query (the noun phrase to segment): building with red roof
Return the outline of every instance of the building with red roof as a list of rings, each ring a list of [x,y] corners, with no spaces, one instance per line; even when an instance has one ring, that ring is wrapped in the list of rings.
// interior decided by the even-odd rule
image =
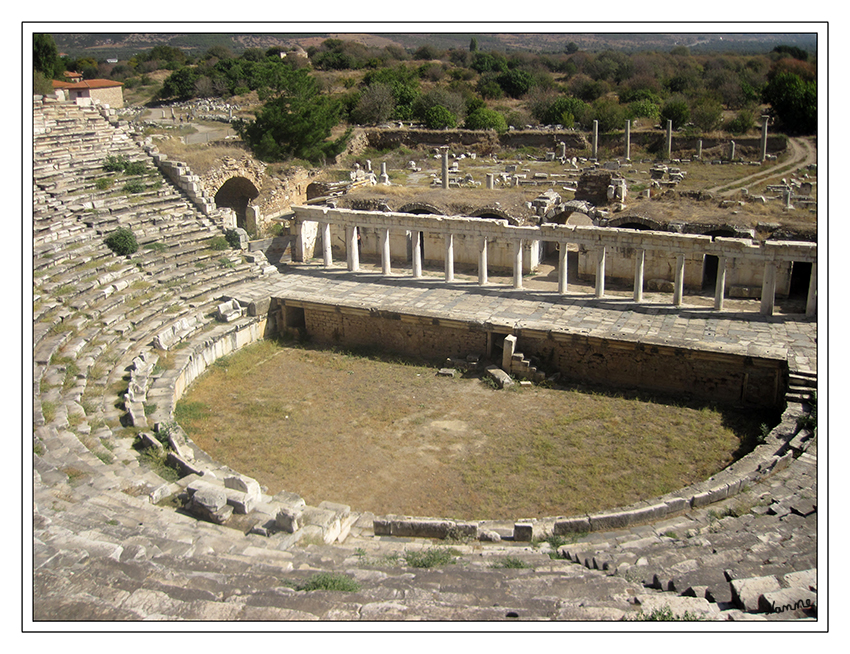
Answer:
[[[66,82],[54,80],[52,84],[55,91],[63,91],[69,100],[82,104],[95,103],[106,104],[113,108],[123,107],[123,83],[105,79],[93,79],[74,82]]]

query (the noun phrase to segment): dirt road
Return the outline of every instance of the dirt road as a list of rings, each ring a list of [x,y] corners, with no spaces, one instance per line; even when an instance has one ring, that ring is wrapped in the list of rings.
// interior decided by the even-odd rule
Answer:
[[[772,166],[764,168],[753,174],[737,180],[732,184],[728,184],[706,189],[710,193],[721,196],[729,196],[738,192],[743,188],[747,188],[785,172],[789,172],[794,169],[809,165],[817,162],[817,149],[810,139],[798,138],[790,138],[788,142],[791,153],[790,159]]]

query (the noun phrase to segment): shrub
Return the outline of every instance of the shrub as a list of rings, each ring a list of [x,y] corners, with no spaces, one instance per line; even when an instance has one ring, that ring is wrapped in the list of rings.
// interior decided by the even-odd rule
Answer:
[[[508,127],[504,116],[497,111],[485,108],[479,108],[469,114],[465,122],[466,129],[481,130],[494,130],[498,132],[502,132],[507,131]]]
[[[424,122],[427,128],[432,129],[440,129],[453,128],[457,126],[457,121],[455,115],[443,106],[437,105],[426,110]]]
[[[108,178],[100,178],[96,180],[95,185],[96,189],[103,191],[109,189],[112,185],[112,180]]]
[[[120,156],[108,155],[104,160],[102,167],[105,170],[109,172],[120,172],[124,170],[128,162],[127,157],[122,155]]]
[[[724,127],[727,131],[733,134],[744,134],[754,128],[755,124],[755,119],[752,111],[745,109],[738,112],[735,118],[728,120]]]
[[[449,548],[436,547],[422,552],[409,551],[404,554],[406,565],[416,568],[427,568],[454,563],[454,559],[457,553],[455,549]]]
[[[239,233],[234,229],[230,229],[225,232],[225,238],[230,247],[235,249],[239,249],[241,245],[241,239]]]
[[[354,592],[360,590],[360,585],[353,579],[345,575],[336,573],[326,573],[316,573],[303,583],[296,586],[296,590],[303,591],[326,590],[331,591]]]
[[[666,125],[666,120],[672,120],[672,129],[677,129],[689,121],[690,117],[690,109],[686,100],[680,96],[673,96],[665,103],[661,110],[660,115]]]
[[[123,192],[128,193],[135,194],[144,192],[146,190],[146,186],[142,181],[135,180],[125,184],[122,188]]]
[[[646,99],[630,102],[628,105],[628,113],[631,118],[648,118],[653,120],[657,120],[659,116],[659,105],[651,100]]]
[[[230,245],[226,237],[220,236],[215,236],[211,241],[209,246],[211,250],[218,251],[222,251],[228,249]]]
[[[136,161],[134,162],[127,162],[124,168],[124,173],[128,175],[145,175],[148,171],[147,165],[141,161]]]
[[[525,569],[532,568],[532,565],[517,557],[511,556],[506,556],[501,560],[496,562],[491,565],[492,568],[509,569]]]
[[[113,232],[105,239],[104,243],[116,254],[120,256],[128,256],[134,253],[138,250],[138,243],[132,231],[126,228],[119,228]]]

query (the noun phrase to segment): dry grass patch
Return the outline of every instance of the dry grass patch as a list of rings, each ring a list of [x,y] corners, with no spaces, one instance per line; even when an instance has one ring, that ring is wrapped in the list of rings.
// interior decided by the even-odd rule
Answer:
[[[726,410],[653,402],[643,397],[535,387],[514,392],[494,390],[476,378],[437,378],[435,367],[423,363],[399,362],[335,351],[301,348],[265,341],[216,362],[177,405],[176,418],[198,444],[214,458],[258,479],[273,494],[283,489],[301,494],[310,505],[325,500],[344,502],[357,510],[472,519],[534,517],[570,514],[625,505],[707,478],[741,455],[754,440],[765,417]]]

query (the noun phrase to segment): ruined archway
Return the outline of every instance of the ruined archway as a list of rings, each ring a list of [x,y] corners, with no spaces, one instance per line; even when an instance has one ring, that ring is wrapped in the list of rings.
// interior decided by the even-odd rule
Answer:
[[[251,215],[249,220],[248,205],[259,196],[259,191],[251,180],[244,177],[231,177],[219,188],[214,197],[215,202],[218,207],[226,207],[231,209],[235,212],[237,219],[237,226],[251,232],[257,230],[256,217]]]
[[[445,215],[445,212],[434,205],[421,202],[415,202],[403,206],[398,210],[399,212],[417,215]],[[413,251],[414,243],[418,243],[420,253],[421,261],[426,261],[426,251],[425,247],[426,233],[422,232],[411,233],[407,245],[407,261],[413,261]]]
[[[716,286],[719,269],[719,257],[715,255],[707,254],[703,257],[702,291],[707,292],[713,292]],[[731,238],[738,237],[739,233],[734,227],[728,226],[714,226],[709,229],[703,229],[696,233],[701,233],[704,235],[711,236],[712,240],[717,237],[727,237]]]
[[[667,231],[666,226],[655,220],[643,216],[629,215],[622,215],[606,221],[605,226],[615,228],[639,230]]]

